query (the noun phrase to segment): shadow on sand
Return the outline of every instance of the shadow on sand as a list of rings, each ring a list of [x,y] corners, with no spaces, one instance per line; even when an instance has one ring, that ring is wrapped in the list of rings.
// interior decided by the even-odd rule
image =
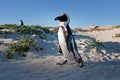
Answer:
[[[105,50],[109,53],[120,53],[120,42],[102,42],[102,44],[103,44],[105,48],[101,48],[99,49],[100,51],[104,49]],[[81,39],[90,40],[94,40],[96,39],[86,35],[74,35],[76,41],[77,40],[83,40]],[[83,42],[83,44],[84,44],[84,43]],[[89,51],[89,50],[88,49],[88,51]]]

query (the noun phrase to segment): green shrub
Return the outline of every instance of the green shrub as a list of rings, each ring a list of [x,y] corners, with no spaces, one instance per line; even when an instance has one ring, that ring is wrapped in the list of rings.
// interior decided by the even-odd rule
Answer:
[[[88,42],[87,40],[87,44],[86,48],[92,47],[91,48],[97,47],[96,48],[102,47],[105,48],[105,47],[102,43],[101,41],[97,40],[89,40]]]
[[[9,59],[11,59],[15,53],[19,54],[19,55],[24,57],[27,55],[23,52],[25,52],[29,51],[30,48],[34,47],[35,50],[38,51],[43,49],[39,47],[38,43],[34,41],[31,37],[25,36],[27,37],[23,37],[21,36],[17,43],[10,44],[8,50],[6,52],[6,57]]]
[[[8,59],[11,59],[13,56],[12,52],[10,52],[9,50],[5,53],[7,53],[6,56]]]
[[[40,30],[40,29],[44,29],[40,26],[22,26],[20,27],[15,31],[21,34],[27,34],[34,35],[38,38],[44,39],[44,35]],[[46,29],[46,31],[47,31],[47,30]]]
[[[0,29],[13,29],[11,28],[18,26],[15,24],[2,24],[4,25],[0,25]]]
[[[13,55],[15,52],[17,48],[17,44],[10,44],[8,50],[6,52],[6,56],[9,60],[10,59],[14,56]]]
[[[39,38],[44,39],[44,36],[43,31],[48,34],[48,33],[52,33],[48,28],[39,26],[40,25],[29,25],[25,26],[27,25],[22,26],[18,26],[15,24],[3,24],[5,25],[0,25],[0,29],[10,29],[10,31],[6,31],[3,33],[8,34],[14,33],[25,34],[34,35]],[[42,29],[42,30],[41,31],[41,29]]]
[[[2,24],[4,25],[0,25],[0,29],[2,30],[3,29],[9,29],[9,31],[6,31],[2,32],[4,33],[0,32],[0,35],[3,34],[7,34],[16,33],[20,36],[21,36],[18,41],[17,43],[13,43],[8,46],[8,50],[6,52],[6,56],[9,60],[10,59],[15,55],[13,54],[18,54],[18,55],[26,57],[24,56],[26,56],[25,52],[29,51],[29,49],[33,48],[38,51],[41,50],[43,50],[43,48],[40,48],[37,42],[34,41],[31,37],[31,35],[35,35],[35,37],[39,38],[44,39],[45,34],[43,33],[49,34],[47,33],[52,33],[50,30],[44,27],[42,27],[38,25],[29,25],[19,26],[15,24]],[[23,34],[24,36],[24,37],[22,36]],[[0,36],[1,37],[3,36]]]

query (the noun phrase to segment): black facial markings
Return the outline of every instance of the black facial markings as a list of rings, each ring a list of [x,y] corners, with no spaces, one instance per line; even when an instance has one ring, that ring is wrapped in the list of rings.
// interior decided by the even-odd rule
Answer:
[[[55,20],[59,20],[60,22],[64,22],[68,20],[67,15],[65,14],[63,14],[55,18]]]

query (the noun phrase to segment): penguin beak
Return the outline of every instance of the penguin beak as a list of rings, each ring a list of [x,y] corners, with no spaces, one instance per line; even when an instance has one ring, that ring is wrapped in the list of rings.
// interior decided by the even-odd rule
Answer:
[[[57,21],[55,20],[59,20],[59,17],[56,17],[54,20]]]

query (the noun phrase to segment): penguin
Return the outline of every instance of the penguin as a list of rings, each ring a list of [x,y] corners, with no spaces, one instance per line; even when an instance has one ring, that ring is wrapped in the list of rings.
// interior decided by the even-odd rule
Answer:
[[[83,67],[83,62],[82,58],[78,52],[77,45],[76,45],[74,37],[71,30],[69,26],[70,19],[68,15],[64,13],[61,14],[54,19],[60,21],[58,32],[58,37],[59,45],[61,49],[65,59],[63,62],[64,63],[57,63],[58,65],[62,65],[67,63],[69,61],[74,61],[79,64],[80,67]]]
[[[23,20],[19,20],[20,22],[20,26],[24,26]]]

